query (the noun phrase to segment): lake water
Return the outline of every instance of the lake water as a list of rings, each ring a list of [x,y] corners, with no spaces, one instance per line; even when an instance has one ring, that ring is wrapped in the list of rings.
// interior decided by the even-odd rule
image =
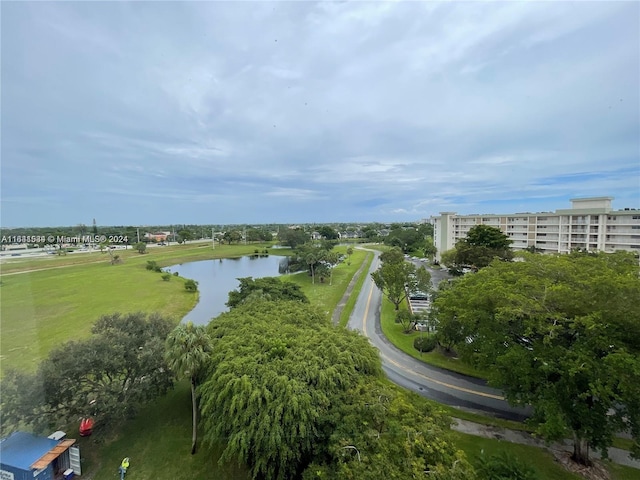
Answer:
[[[228,310],[225,304],[228,300],[228,294],[231,290],[235,290],[239,285],[238,278],[249,277],[257,278],[279,276],[278,268],[280,261],[285,257],[274,255],[266,257],[252,257],[248,256],[236,258],[190,262],[167,267],[165,270],[178,273],[181,277],[198,281],[199,303],[183,318],[183,322],[190,321],[197,325],[206,324],[213,318]]]

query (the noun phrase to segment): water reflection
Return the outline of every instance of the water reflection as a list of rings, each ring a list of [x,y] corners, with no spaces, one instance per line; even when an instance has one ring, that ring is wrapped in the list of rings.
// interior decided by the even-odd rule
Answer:
[[[191,262],[168,267],[164,270],[177,273],[182,277],[198,281],[199,303],[183,318],[183,322],[191,321],[195,324],[207,324],[211,319],[228,310],[225,304],[228,299],[228,292],[237,288],[239,283],[237,279],[250,276],[256,278],[275,276],[279,276],[278,270],[279,264],[283,257],[274,255],[268,256],[255,256]]]

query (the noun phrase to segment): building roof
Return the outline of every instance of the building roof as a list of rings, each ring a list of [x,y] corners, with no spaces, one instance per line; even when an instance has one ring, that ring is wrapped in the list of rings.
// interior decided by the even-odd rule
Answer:
[[[44,437],[38,437],[29,433],[21,432],[14,432],[12,435],[0,441],[0,463],[23,470],[30,470],[33,464],[55,447],[61,442]]]

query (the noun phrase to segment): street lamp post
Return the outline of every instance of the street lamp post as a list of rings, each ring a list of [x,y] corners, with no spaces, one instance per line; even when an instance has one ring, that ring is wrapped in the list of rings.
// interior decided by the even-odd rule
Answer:
[[[356,447],[352,445],[349,445],[341,448],[346,449],[352,449],[356,451],[358,460],[360,463],[361,461],[360,453]]]

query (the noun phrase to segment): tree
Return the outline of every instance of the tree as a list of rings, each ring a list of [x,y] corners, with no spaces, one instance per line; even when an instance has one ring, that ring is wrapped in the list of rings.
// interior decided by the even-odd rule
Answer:
[[[425,236],[420,233],[415,227],[405,228],[397,224],[396,224],[389,234],[384,240],[385,245],[394,246],[400,248],[403,253],[407,253],[421,250],[424,246]]]
[[[437,253],[437,249],[434,244],[433,239],[432,237],[427,237],[424,244],[424,254],[426,258],[433,259]]]
[[[247,241],[252,242],[265,241],[269,241],[273,240],[273,236],[271,232],[265,228],[250,228],[246,230],[246,235]]]
[[[434,478],[442,480],[470,480],[475,478],[472,468],[452,441],[448,419],[437,412],[433,405],[416,395],[391,385],[386,385],[378,381],[368,381],[366,384],[362,382],[335,400],[334,412],[326,429],[331,432],[328,443],[318,446],[319,453],[317,460],[306,469],[303,475],[303,480],[375,480],[393,478]]]
[[[278,237],[281,244],[286,245],[294,249],[299,246],[309,241],[310,237],[303,230],[299,229],[293,229],[285,228],[280,230]]]
[[[321,236],[327,240],[336,240],[340,238],[340,236],[336,230],[331,227],[327,225],[322,226],[317,229]]]
[[[455,255],[453,260],[454,266],[459,266],[466,265],[475,267],[476,269],[483,268],[490,264],[496,258],[507,262],[513,258],[513,253],[510,248],[511,240],[497,228],[482,224],[471,227],[466,238],[457,242],[455,248]]]
[[[339,255],[336,252],[328,251],[324,259],[324,265],[326,265],[329,270],[330,281],[330,285],[332,285],[332,279],[333,269],[337,266],[340,261]]]
[[[365,382],[382,375],[378,352],[368,344],[368,340],[355,332],[333,328],[328,318],[309,304],[293,301],[257,301],[244,304],[221,315],[207,327],[212,340],[213,353],[208,377],[200,386],[202,414],[204,421],[204,440],[215,443],[224,438],[226,446],[221,456],[221,462],[235,460],[247,464],[254,478],[284,479],[293,478],[310,462],[316,450],[327,441],[328,432],[323,429],[340,393],[354,387],[363,378]]]
[[[322,263],[326,260],[330,250],[334,247],[330,242],[317,242],[313,243],[309,242],[299,246],[295,249],[296,257],[289,263],[294,265],[299,264],[308,265],[309,273],[312,277],[312,283],[315,283],[315,274],[317,268],[321,267]]]
[[[177,232],[178,234],[178,239],[179,243],[182,243],[193,239],[194,235],[192,231],[187,229],[182,229]]]
[[[146,315],[142,313],[118,314],[104,315],[93,325],[91,337],[85,340],[68,342],[51,351],[49,356],[40,364],[36,374],[8,375],[3,381],[2,409],[3,413],[3,424],[10,416],[9,424],[14,425],[25,423],[41,431],[87,416],[95,417],[96,425],[107,426],[134,415],[139,407],[149,400],[165,393],[172,384],[167,366],[163,359],[165,338],[172,329],[172,323],[158,315]],[[16,407],[15,403],[22,404],[21,410]]]
[[[186,377],[190,379],[192,403],[192,441],[191,454],[196,454],[197,434],[197,416],[198,411],[196,393],[196,386],[210,358],[211,348],[211,341],[204,326],[195,326],[191,321],[186,324],[180,324],[167,336],[165,358],[170,369],[174,371],[179,377]]]
[[[142,254],[146,253],[146,247],[147,249],[146,243],[142,242],[139,242],[134,245],[135,250],[139,252],[138,253]]]
[[[408,333],[412,331],[414,326],[416,322],[416,317],[408,310],[396,310],[395,322],[402,325],[404,333]]]
[[[240,242],[242,239],[242,233],[238,230],[227,230],[223,235],[223,240],[228,242],[229,246],[232,242]]]
[[[353,253],[353,248],[351,247],[347,247],[346,252],[348,256],[348,262],[350,266],[350,257]]]
[[[513,404],[533,406],[533,421],[542,435],[551,440],[573,435],[574,442],[574,461],[589,464],[589,447],[601,450],[604,456],[617,431],[628,430],[636,441],[634,451],[640,453],[640,311],[640,272],[631,255],[620,253],[613,254],[548,256],[523,253],[523,262],[495,262],[474,275],[464,277],[440,293],[434,303],[441,330],[452,329],[457,341],[456,348],[464,359],[491,371],[490,383],[505,390],[506,398]]]
[[[309,303],[308,299],[301,289],[300,285],[287,281],[283,281],[276,277],[267,277],[254,279],[251,277],[239,278],[239,287],[235,290],[229,292],[229,298],[226,305],[231,308],[239,306],[249,298],[254,299],[258,297],[274,301],[281,300],[288,300],[299,301],[303,303]]]
[[[394,305],[397,312],[402,301],[406,299],[409,292],[419,290],[425,292],[430,291],[430,273],[422,266],[418,269],[411,263],[405,262],[402,252],[398,249],[393,249],[380,255],[381,265],[376,271],[371,274],[373,280],[376,285]]]

